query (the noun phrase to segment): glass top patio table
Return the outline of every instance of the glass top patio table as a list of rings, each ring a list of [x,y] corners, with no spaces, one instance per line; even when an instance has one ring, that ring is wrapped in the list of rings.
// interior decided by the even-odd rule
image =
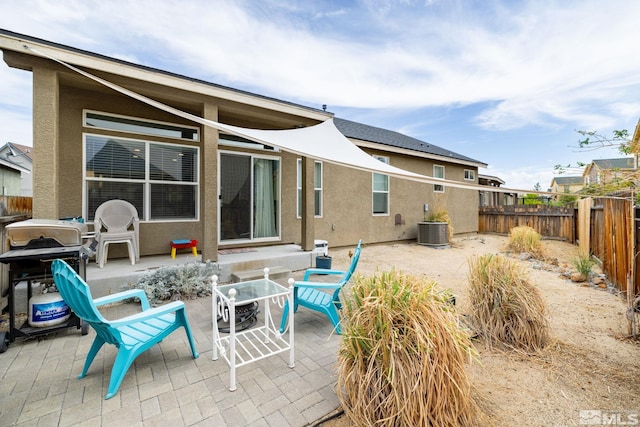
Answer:
[[[289,290],[285,287],[273,281],[264,279],[257,279],[248,281],[217,286],[216,289],[219,295],[228,300],[230,299],[229,291],[235,288],[235,304],[238,305],[248,303],[269,297],[274,297],[288,294]]]

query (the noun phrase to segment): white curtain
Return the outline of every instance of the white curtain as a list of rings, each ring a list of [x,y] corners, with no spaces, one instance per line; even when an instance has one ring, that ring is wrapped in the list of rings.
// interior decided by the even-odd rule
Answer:
[[[269,237],[277,236],[276,223],[274,189],[274,161],[267,159],[254,159],[254,238]]]

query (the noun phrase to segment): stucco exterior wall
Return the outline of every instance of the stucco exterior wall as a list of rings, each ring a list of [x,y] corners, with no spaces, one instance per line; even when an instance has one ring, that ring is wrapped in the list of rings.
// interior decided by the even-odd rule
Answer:
[[[59,127],[60,137],[60,146],[59,167],[60,173],[59,186],[63,188],[58,199],[58,211],[60,217],[85,215],[82,210],[83,184],[83,132],[123,136],[116,132],[89,129],[83,128],[83,109],[86,109],[176,123],[192,125],[181,119],[116,94],[80,89],[63,85],[60,91]],[[187,238],[202,241],[202,218],[198,221],[162,222],[140,222],[140,255],[170,253],[170,240]],[[126,256],[126,248],[113,245],[109,252],[115,256]],[[205,168],[201,160],[200,165],[201,197],[204,191],[202,183]],[[171,139],[142,137],[142,139],[175,143]],[[199,144],[180,141],[182,145],[200,146]],[[211,167],[217,166],[213,161]]]
[[[417,222],[424,221],[424,203],[428,204],[430,211],[437,209],[446,209],[451,219],[454,233],[469,233],[478,231],[478,191],[445,187],[445,193],[433,193],[433,185],[395,178],[390,178],[390,211],[388,215],[372,215],[372,173],[340,166],[324,164],[324,217],[315,219],[315,230],[316,238],[327,240],[330,247],[348,246],[361,239],[368,243],[374,243],[417,239]],[[380,152],[374,154],[389,156],[391,165],[415,172],[431,176],[434,162],[429,160]],[[444,162],[436,162],[440,165],[445,165],[446,179],[463,180],[465,167]],[[396,214],[400,214],[403,223],[396,225]]]

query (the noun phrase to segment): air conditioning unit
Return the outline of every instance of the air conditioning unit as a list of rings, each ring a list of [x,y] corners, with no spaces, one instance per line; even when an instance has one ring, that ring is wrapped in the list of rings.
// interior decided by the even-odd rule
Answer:
[[[444,222],[418,222],[418,230],[417,243],[422,245],[435,246],[441,246],[448,245],[448,223]]]

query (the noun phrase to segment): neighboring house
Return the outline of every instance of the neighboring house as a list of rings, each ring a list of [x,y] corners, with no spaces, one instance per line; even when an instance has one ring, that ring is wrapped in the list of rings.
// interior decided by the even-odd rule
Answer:
[[[550,188],[549,192],[565,194],[564,193],[570,194],[579,192],[583,188],[584,184],[584,180],[582,176],[557,176],[552,179]],[[557,199],[558,195],[553,198]]]
[[[478,189],[465,186],[478,183],[478,167],[487,167],[484,163],[392,131],[334,118],[336,127],[357,146],[384,163],[429,177],[460,182],[460,187],[402,179],[295,154],[229,134],[148,105],[114,91],[26,48],[25,45],[69,63],[101,78],[178,109],[212,121],[245,128],[279,130],[310,127],[333,118],[331,113],[135,64],[0,29],[0,48],[8,66],[33,72],[33,123],[34,218],[55,218],[81,215],[91,223],[96,208],[105,200],[123,198],[136,205],[140,218],[140,255],[167,254],[171,239],[197,238],[204,259],[217,260],[219,247],[246,247],[269,244],[300,243],[305,250],[313,249],[313,239],[327,240],[332,247],[353,245],[360,239],[367,243],[415,239],[418,223],[424,219],[424,204],[447,209],[458,234],[478,231]]]
[[[479,206],[498,206],[513,205],[517,203],[518,197],[517,193],[511,193],[499,192],[488,190],[479,190]],[[483,186],[494,187],[499,187],[506,182],[498,177],[481,174],[478,177],[478,184]]]
[[[603,159],[593,160],[590,164],[586,166],[582,176],[584,185],[597,184],[611,184],[616,182],[629,180],[633,182],[637,185],[638,162],[636,157],[624,157],[626,158]]]
[[[20,173],[20,188],[16,194],[9,194],[29,197],[33,196],[32,172],[31,174],[32,166],[31,147],[8,142],[0,148],[0,159],[19,167]]]

